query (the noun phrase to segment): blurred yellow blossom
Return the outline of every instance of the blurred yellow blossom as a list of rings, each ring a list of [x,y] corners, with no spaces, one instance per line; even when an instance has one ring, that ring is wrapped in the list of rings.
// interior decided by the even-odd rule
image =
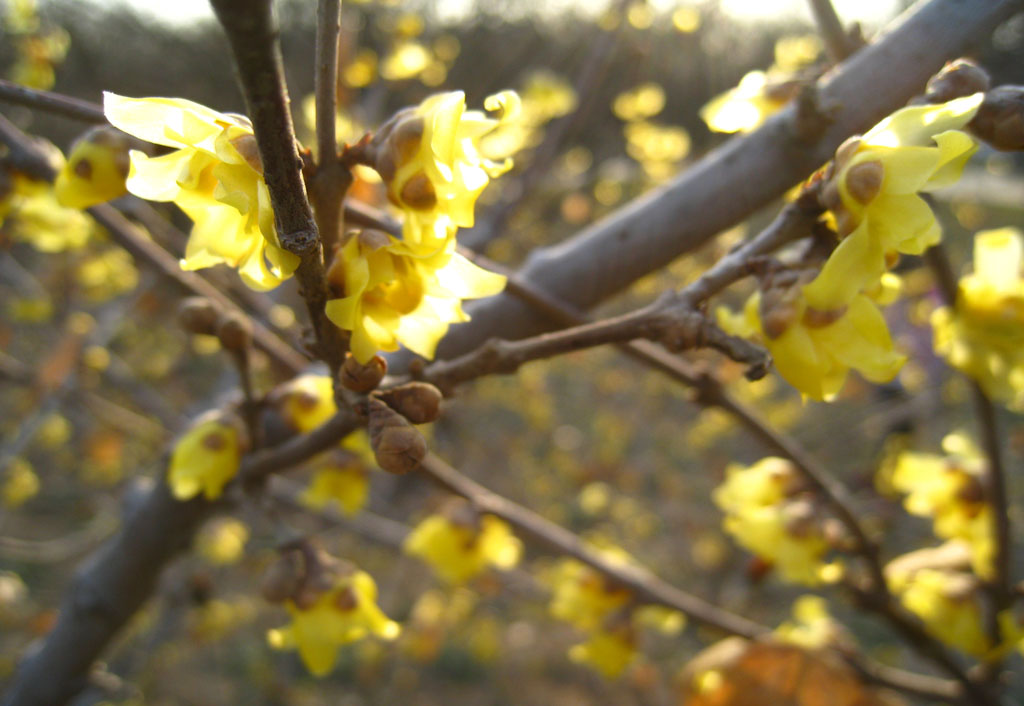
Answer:
[[[725,481],[712,494],[713,502],[726,514],[722,526],[739,544],[775,567],[783,580],[812,586],[837,580],[841,575],[841,565],[823,562],[829,546],[821,526],[821,512],[800,488],[800,480],[791,462],[775,457],[767,457],[748,467],[733,463],[727,468]]]
[[[12,508],[18,507],[37,495],[40,489],[40,481],[30,464],[22,458],[14,458],[9,463],[2,475],[2,484],[0,484],[0,499],[5,507]]]
[[[79,262],[75,271],[75,278],[87,298],[93,301],[104,301],[135,289],[139,281],[139,273],[130,254],[119,247],[113,246],[87,256]]]
[[[432,54],[427,47],[412,39],[399,42],[380,63],[380,74],[382,78],[394,81],[404,80],[414,78],[426,69],[433,60]]]
[[[558,565],[550,579],[553,593],[549,609],[553,617],[566,622],[581,630],[589,632],[598,630],[610,614],[626,605],[632,597],[631,591],[612,584],[594,569],[573,559],[564,559]],[[607,558],[624,563],[628,560],[622,551],[606,553]]]
[[[616,96],[612,106],[613,113],[623,121],[630,122],[647,119],[661,112],[665,104],[665,93],[660,85],[649,81]]]
[[[865,288],[875,285],[896,254],[920,254],[940,240],[941,230],[928,204],[919,194],[954,183],[958,179],[967,160],[977,148],[976,140],[961,130],[975,115],[983,97],[981,93],[933,106],[913,106],[897,111],[862,136],[849,139],[838,149],[833,163],[826,168],[823,201],[834,215],[840,241],[817,277],[803,289],[808,303],[814,309],[824,312],[842,309]]]
[[[153,144],[174,148],[172,152],[152,158],[139,151],[130,152],[131,166],[126,188],[134,194],[153,201],[173,201],[193,220],[194,224],[181,265],[188,271],[224,263],[238,269],[243,281],[252,288],[262,290],[274,288],[294,272],[299,258],[281,248],[275,230],[273,213],[251,124],[247,118],[232,114],[224,114],[184,99],[158,98],[129,98],[104,93],[104,113],[111,124],[129,134]]]
[[[454,238],[449,238],[440,249],[428,255],[419,255],[404,242],[375,231],[364,231],[350,237],[340,250],[327,276],[340,297],[329,301],[326,306],[327,315],[338,327],[352,332],[351,351],[359,363],[366,363],[379,351],[394,351],[402,344],[419,355],[432,359],[436,347],[451,323],[466,321],[470,318],[462,310],[461,301],[496,294],[504,288],[505,277],[483,270],[456,253]]]
[[[301,497],[303,503],[315,509],[321,510],[333,503],[346,515],[355,515],[365,506],[369,492],[369,470],[357,455],[344,451],[336,451],[316,466],[313,478]]]
[[[244,552],[245,545],[249,538],[249,531],[246,524],[234,518],[227,517],[217,519],[205,525],[198,534],[196,546],[197,551],[204,559],[213,564],[223,565],[235,563],[241,558]]]
[[[130,164],[129,158],[130,138],[125,134],[109,126],[96,126],[83,135],[73,144],[66,162],[58,172],[54,185],[55,194],[59,203],[65,207],[82,209],[117,198],[127,193],[126,180],[129,174]]]
[[[977,451],[962,437],[952,435],[943,443],[951,455],[947,456],[906,451],[899,453],[892,469],[891,484],[894,489],[906,494],[904,505],[907,511],[914,515],[932,518],[934,532],[939,538],[963,540],[970,549],[972,566],[976,574],[984,579],[993,579],[995,544],[992,510],[985,497],[983,478],[985,461]],[[951,452],[952,447],[966,450],[967,454]]]
[[[451,584],[462,584],[491,566],[502,569],[509,569],[517,564],[522,550],[521,542],[513,535],[509,526],[506,522],[492,515],[476,516],[474,511],[467,505],[460,504],[441,514],[431,515],[417,525],[405,540],[404,551],[427,561],[441,578]]]
[[[357,570],[340,578],[334,586],[322,594],[308,607],[300,607],[292,600],[286,600],[285,606],[291,618],[291,624],[268,632],[268,641],[275,649],[297,649],[304,664],[313,675],[321,677],[329,673],[334,666],[339,646],[373,635],[389,640],[399,636],[400,626],[385,615],[377,605],[377,587],[371,575]]]
[[[176,443],[172,453],[167,479],[175,499],[188,500],[202,493],[208,501],[220,497],[224,487],[236,474],[247,443],[237,421],[215,413],[211,416],[202,418]]]
[[[89,239],[94,227],[90,218],[76,209],[64,207],[58,202],[52,186],[48,183],[36,180],[17,172],[8,172],[0,169],[0,226],[15,239],[29,243],[39,251],[49,253],[80,249]],[[64,162],[55,152],[54,161],[58,166]]]
[[[616,679],[634,661],[638,654],[635,637],[628,623],[607,630],[603,629],[593,631],[585,642],[572,646],[569,651],[569,656],[572,661],[589,665],[608,679]]]
[[[758,127],[768,117],[782,108],[796,93],[799,86],[792,80],[772,81],[764,71],[752,71],[743,76],[738,86],[714,98],[700,109],[700,116],[712,131],[725,133],[748,132]]]
[[[310,373],[298,376],[279,387],[274,394],[274,398],[281,412],[290,426],[300,433],[307,433],[319,427],[338,412],[334,397],[334,386],[331,376]]]
[[[841,627],[829,614],[827,601],[819,596],[805,595],[798,598],[792,605],[793,620],[784,622],[774,630],[774,635],[784,642],[808,649],[818,649],[835,644],[841,635]]]
[[[931,316],[935,350],[952,365],[978,382],[990,398],[1003,402],[1014,411],[1024,411],[1024,280],[1021,276],[1022,253],[1024,246],[1020,232],[1012,227],[976,233],[974,244],[974,271],[960,280],[955,306],[938,308]]]

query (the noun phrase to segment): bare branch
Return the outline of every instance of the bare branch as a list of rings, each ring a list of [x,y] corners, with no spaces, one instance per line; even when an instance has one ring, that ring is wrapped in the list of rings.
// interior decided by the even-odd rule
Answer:
[[[844,28],[831,0],[809,0],[810,6],[827,52],[833,63],[838,63],[844,60],[854,53],[859,47],[848,32]]]
[[[5,79],[0,79],[0,100],[41,110],[73,119],[91,123],[105,123],[106,119],[101,106],[97,104],[52,92],[29,88]]]

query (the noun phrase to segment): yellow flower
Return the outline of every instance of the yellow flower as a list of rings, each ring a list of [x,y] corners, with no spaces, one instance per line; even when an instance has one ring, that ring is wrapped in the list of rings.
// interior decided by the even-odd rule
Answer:
[[[661,86],[656,83],[649,82],[617,95],[613,103],[612,109],[617,118],[627,122],[643,121],[661,112],[665,104],[665,93]]]
[[[40,252],[51,253],[78,249],[84,246],[92,233],[93,225],[89,217],[75,209],[63,207],[58,201],[51,184],[33,179],[20,173],[0,170],[0,224],[15,239],[29,243]],[[55,151],[52,159],[58,169],[63,162],[63,158]]]
[[[590,634],[589,638],[586,642],[572,646],[569,651],[569,656],[572,661],[590,665],[608,679],[616,679],[636,658],[638,653],[633,632],[628,624],[607,630],[597,630]]]
[[[221,113],[184,99],[154,98],[133,99],[104,93],[104,111],[111,124],[129,134],[149,142],[175,149],[170,153],[152,158],[133,150],[127,187],[133,194],[153,201],[173,201],[193,220],[194,226],[181,264],[184,269],[193,270],[223,263],[236,268],[245,283],[255,289],[266,290],[276,286],[293,273],[298,264],[298,257],[282,249],[277,239],[272,208],[250,121],[242,116]]]
[[[752,333],[760,337],[771,354],[778,373],[805,396],[815,400],[830,400],[841,390],[851,367],[870,381],[880,383],[892,380],[905,362],[905,356],[896,352],[884,318],[876,305],[864,294],[856,295],[838,317],[832,312],[821,313],[812,309],[796,284],[788,288],[778,297],[771,290],[755,293],[747,302],[741,319],[733,318],[726,312],[719,312],[719,323],[733,334],[748,336]]]
[[[428,562],[442,579],[451,584],[462,584],[491,566],[503,569],[513,568],[518,562],[522,549],[521,543],[512,533],[507,523],[491,515],[472,517],[451,519],[444,514],[435,514],[425,519],[409,534],[404,543],[404,551]]]
[[[294,378],[277,389],[274,394],[274,400],[289,425],[300,433],[307,433],[316,429],[337,413],[332,379],[329,375],[306,374]]]
[[[827,600],[819,596],[803,595],[795,601],[792,608],[793,620],[782,623],[774,631],[774,635],[784,642],[808,649],[816,649],[823,648],[835,643],[840,635],[841,626],[829,615]]]
[[[842,568],[837,564],[825,564],[823,559],[829,548],[818,520],[820,513],[809,500],[799,497],[797,473],[788,461],[768,456],[748,468],[734,463],[726,469],[726,479],[713,493],[713,501],[725,514],[723,528],[742,546],[773,565],[785,581],[813,586],[838,579]]]
[[[58,202],[65,207],[82,209],[117,198],[127,193],[126,180],[129,174],[129,140],[128,136],[108,126],[98,126],[88,131],[73,145],[67,161],[57,174],[54,187]]]
[[[482,270],[455,252],[455,240],[450,238],[442,249],[430,255],[418,256],[401,241],[370,230],[348,239],[339,252],[328,278],[343,297],[329,301],[326,306],[327,316],[339,327],[352,332],[350,345],[353,354],[360,363],[366,363],[379,351],[396,351],[400,343],[423,357],[432,358],[438,343],[447,331],[449,324],[469,320],[461,306],[461,300],[492,295],[504,289],[505,277]]]
[[[355,515],[365,506],[369,492],[369,471],[356,456],[345,453],[330,456],[324,464],[318,467],[310,484],[301,496],[302,502],[315,509],[323,509],[335,502],[345,515]]]
[[[738,86],[714,98],[700,110],[700,116],[712,131],[725,133],[748,132],[753,130],[763,123],[765,119],[782,108],[796,93],[799,84],[791,80],[774,80],[763,71],[751,71],[742,78]]]
[[[917,106],[901,109],[878,124],[862,137],[852,138],[838,149],[834,162],[826,170],[827,181],[823,198],[836,220],[840,242],[823,267],[818,277],[804,288],[809,306],[821,311],[837,310],[849,304],[859,292],[875,284],[887,268],[887,259],[899,254],[920,254],[940,240],[941,231],[927,202],[917,194],[949,185],[958,179],[965,163],[978,146],[975,140],[961,130],[975,115],[983,97],[981,93],[934,106]]]
[[[553,617],[571,624],[581,630],[590,632],[600,629],[607,617],[630,601],[632,594],[626,589],[609,584],[602,575],[592,568],[572,559],[566,559],[561,561],[552,579],[553,594],[549,609]],[[623,552],[606,554],[609,558],[625,563]]]
[[[1003,656],[1024,638],[1024,627],[1014,617],[1011,611],[1003,611],[998,617],[1002,640],[1001,644],[994,646],[985,628],[980,597],[980,584],[975,576],[949,568],[917,567],[903,560],[913,555],[906,555],[896,559],[886,567],[886,576],[892,591],[898,595],[903,605],[923,621],[928,632],[941,641],[980,659],[997,659]]]
[[[249,529],[243,522],[233,518],[222,518],[213,521],[202,528],[197,537],[196,549],[199,554],[212,564],[223,565],[235,563],[241,558],[244,552],[245,545],[249,538]]]
[[[39,493],[40,482],[38,477],[29,463],[22,458],[15,458],[9,464],[3,475],[3,481],[0,487],[0,499],[7,508],[15,508],[23,504]]]
[[[985,461],[974,451],[966,454],[946,456],[909,452],[900,453],[896,459],[891,481],[893,488],[906,494],[904,506],[908,512],[914,515],[932,518],[934,532],[939,538],[963,540],[970,548],[972,567],[977,575],[985,579],[993,578],[995,548],[993,519],[991,507],[985,500],[981,476]],[[948,449],[951,445],[963,447],[963,443],[951,436],[943,443]]]
[[[1015,411],[1024,411],[1024,281],[1021,277],[1022,252],[1024,248],[1020,232],[1012,227],[977,233],[974,243],[974,273],[961,279],[954,309],[944,307],[934,311],[932,318],[935,351],[952,365],[977,381],[990,398],[1004,402]]]
[[[400,632],[400,626],[388,618],[377,605],[377,588],[373,578],[363,571],[355,571],[340,579],[332,589],[325,592],[308,608],[301,608],[292,600],[286,601],[285,606],[291,617],[291,623],[284,627],[272,630],[268,634],[268,641],[275,649],[297,649],[304,664],[312,674],[319,677],[328,674],[335,664],[338,648],[342,645],[373,635],[386,639],[394,639]]]
[[[519,109],[519,98],[513,91],[506,91],[486,98],[485,109],[500,112],[500,119],[489,118],[479,111],[465,111],[465,93],[457,91],[430,96],[417,107],[401,111],[380,129],[374,138],[375,165],[387,186],[388,199],[404,212],[403,239],[408,245],[429,254],[444,246],[453,228],[473,226],[475,201],[492,178],[511,168],[511,160],[498,163],[483,158],[476,147],[479,139],[496,128],[501,121],[514,118]]]
[[[202,492],[208,501],[220,497],[225,486],[237,473],[246,442],[236,421],[215,414],[211,417],[201,419],[177,442],[171,457],[167,480],[176,499],[189,500]]]

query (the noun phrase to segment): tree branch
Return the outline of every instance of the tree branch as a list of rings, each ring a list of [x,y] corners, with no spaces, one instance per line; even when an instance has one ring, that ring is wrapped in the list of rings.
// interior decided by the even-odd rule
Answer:
[[[106,118],[100,105],[68,96],[47,91],[29,88],[5,79],[0,79],[0,100],[41,110],[73,119],[91,123],[106,123]]]
[[[302,258],[295,276],[307,306],[318,343],[318,353],[336,374],[348,348],[339,330],[327,319],[324,308],[329,296],[324,268],[322,246],[301,173],[302,164],[293,129],[276,24],[270,0],[211,0],[211,4],[226,33],[234,56],[239,79],[253,125],[266,181],[274,211],[278,237],[282,248]]]
[[[853,54],[859,47],[842,25],[831,0],[808,0],[827,53],[833,63],[839,63]]]
[[[697,248],[718,233],[768,204],[829,159],[840,143],[853,133],[864,131],[921,91],[928,78],[948,59],[959,55],[1024,5],[1020,0],[995,0],[981,5],[953,0],[933,0],[915,10],[875,43],[857,52],[819,87],[824,104],[842,106],[832,124],[813,145],[800,141],[791,130],[795,108],[784,109],[752,134],[732,139],[660,189],[621,208],[563,243],[533,252],[519,274],[537,288],[579,309],[588,309],[681,254]],[[454,327],[440,345],[439,357],[448,358],[467,353],[492,337],[520,338],[548,329],[552,324],[536,320],[529,307],[508,293],[468,306],[474,322]],[[398,371],[411,356],[392,357],[392,369]]]

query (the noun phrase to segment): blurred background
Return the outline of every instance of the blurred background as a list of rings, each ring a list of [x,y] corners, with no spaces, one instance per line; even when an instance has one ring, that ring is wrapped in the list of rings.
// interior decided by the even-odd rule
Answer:
[[[295,502],[310,472],[291,472],[273,499],[243,505],[237,521],[216,521],[204,530],[197,552],[170,568],[156,597],[109,653],[101,689],[75,702],[175,706],[223,703],[302,706],[338,705],[673,704],[680,700],[679,669],[714,636],[690,627],[681,635],[644,634],[639,662],[613,683],[565,657],[578,635],[548,615],[546,579],[556,562],[529,550],[520,569],[452,589],[439,584],[426,566],[394,549],[405,528],[439,507],[446,496],[416,477],[396,478],[367,467],[371,494],[364,510],[350,518],[317,516]],[[352,143],[397,110],[440,90],[463,90],[472,109],[497,90],[514,87],[524,97],[524,123],[491,136],[485,150],[515,156],[516,168],[483,193],[476,227],[459,239],[513,268],[534,248],[552,244],[679,173],[729,136],[711,132],[697,111],[753,69],[819,73],[823,64],[808,12],[802,2],[625,2],[454,0],[440,3],[345,2],[343,12],[340,136]],[[49,627],[75,567],[117,527],[121,504],[160,471],[168,444],[194,416],[232,394],[237,378],[214,338],[186,334],[174,324],[177,299],[163,282],[97,231],[81,246],[41,246],[0,228],[0,661],[0,691],[20,656]],[[727,539],[709,495],[729,462],[751,463],[765,454],[722,413],[694,405],[689,392],[609,348],[528,366],[515,376],[490,378],[464,388],[428,432],[432,448],[480,482],[599,544],[619,546],[670,582],[771,626],[786,618],[799,589],[785,586]],[[98,103],[104,89],[127,96],[181,96],[222,111],[244,111],[224,38],[204,2],[7,2],[0,50],[0,75]],[[906,518],[897,501],[875,491],[875,471],[894,435],[911,435],[917,448],[934,451],[947,432],[970,425],[965,384],[932,355],[927,320],[936,302],[929,279],[908,262],[905,295],[890,326],[912,359],[895,383],[879,389],[852,376],[836,404],[807,403],[775,376],[748,384],[739,368],[710,355],[692,358],[845,478],[886,538],[891,555],[933,542],[927,520]],[[269,650],[264,632],[285,621],[285,613],[260,601],[256,585],[282,535],[313,532],[332,553],[350,559],[376,577],[383,609],[405,627],[396,643],[364,641],[345,648],[339,667],[323,681],[308,676],[295,654]],[[937,209],[957,266],[968,259],[970,231],[1023,223],[1024,185],[1018,160],[982,148],[959,185],[940,195]],[[314,2],[278,2],[289,87],[300,138],[312,144]],[[637,305],[687,281],[774,214],[767,212],[645,279],[603,309],[606,314]],[[1000,82],[1024,82],[1024,17],[1016,17],[971,54]],[[257,301],[227,272],[217,279],[288,340],[299,340],[303,314],[290,283]],[[869,652],[894,663],[921,668],[879,623],[839,603],[833,609]],[[65,151],[86,126],[64,118],[0,103],[4,116]],[[843,20],[860,21],[868,37],[910,3],[877,0],[836,3]],[[139,215],[155,240],[180,255],[181,235]],[[1024,450],[1024,426],[1003,418],[1013,468]],[[353,196],[384,208],[381,186],[362,172]],[[254,368],[263,390],[280,378],[266,359],[257,357]],[[184,216],[155,203],[160,214],[187,231]]]

